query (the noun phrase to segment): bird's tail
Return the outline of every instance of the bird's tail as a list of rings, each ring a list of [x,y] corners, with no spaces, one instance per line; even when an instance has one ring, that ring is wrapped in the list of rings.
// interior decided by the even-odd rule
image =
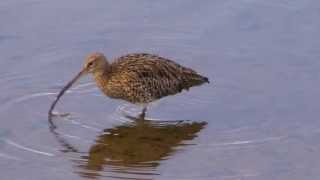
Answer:
[[[202,76],[202,80],[207,83],[210,83],[209,78]]]
[[[202,76],[198,74],[194,73],[194,74],[187,76],[189,77],[187,81],[186,81],[188,85],[188,87],[203,85],[201,84],[205,83],[210,83],[209,78],[208,78],[204,76]]]

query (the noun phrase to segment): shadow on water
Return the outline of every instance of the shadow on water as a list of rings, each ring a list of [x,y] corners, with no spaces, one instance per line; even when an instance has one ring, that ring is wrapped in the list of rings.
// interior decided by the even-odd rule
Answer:
[[[82,177],[93,179],[97,178],[101,176],[106,177],[110,177],[124,179],[148,179],[153,176],[160,175],[156,173],[156,168],[160,165],[160,161],[167,159],[176,152],[178,147],[188,145],[184,141],[195,139],[197,133],[201,131],[206,126],[207,122],[194,122],[185,120],[177,121],[156,121],[145,119],[137,119],[132,117],[128,117],[131,121],[115,127],[104,130],[102,134],[97,137],[94,144],[89,149],[87,153],[79,153],[80,157],[72,160],[76,168],[76,172]],[[78,153],[79,151],[59,135],[55,128],[51,129],[57,139],[65,149],[63,152],[74,152]]]

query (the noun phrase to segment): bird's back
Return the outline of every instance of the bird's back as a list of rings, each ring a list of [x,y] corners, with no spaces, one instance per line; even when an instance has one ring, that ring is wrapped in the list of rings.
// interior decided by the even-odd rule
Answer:
[[[141,53],[137,53],[135,54],[130,54],[117,58],[110,66],[107,83],[106,81],[104,92],[111,97],[123,99],[133,103],[147,103],[161,98],[162,97],[175,94],[180,92],[184,89],[188,90],[190,87],[200,85],[206,82],[209,82],[208,78],[200,75],[193,70],[182,66],[168,59],[156,55]]]

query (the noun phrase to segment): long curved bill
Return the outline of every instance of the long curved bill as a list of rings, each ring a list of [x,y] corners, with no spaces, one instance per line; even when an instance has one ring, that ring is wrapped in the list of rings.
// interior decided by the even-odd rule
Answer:
[[[53,115],[52,112],[54,109],[56,105],[59,100],[68,89],[83,75],[84,75],[84,72],[86,71],[82,70],[71,80],[71,81],[67,83],[59,93],[53,103],[52,103],[48,112],[49,118]]]

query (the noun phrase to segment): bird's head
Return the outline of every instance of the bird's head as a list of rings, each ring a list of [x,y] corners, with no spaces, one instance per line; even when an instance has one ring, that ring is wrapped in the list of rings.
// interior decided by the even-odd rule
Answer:
[[[107,68],[108,64],[106,57],[101,53],[97,52],[89,54],[86,58],[82,71],[84,74],[91,73],[102,72]]]
[[[74,83],[84,75],[87,74],[91,73],[93,74],[101,72],[103,72],[107,69],[109,64],[108,63],[106,57],[101,53],[95,52],[97,53],[92,53],[90,54],[86,57],[84,65],[81,71],[69,82],[67,84],[59,93],[57,97],[51,106],[49,112],[49,117],[51,117],[53,109],[60,98]]]

